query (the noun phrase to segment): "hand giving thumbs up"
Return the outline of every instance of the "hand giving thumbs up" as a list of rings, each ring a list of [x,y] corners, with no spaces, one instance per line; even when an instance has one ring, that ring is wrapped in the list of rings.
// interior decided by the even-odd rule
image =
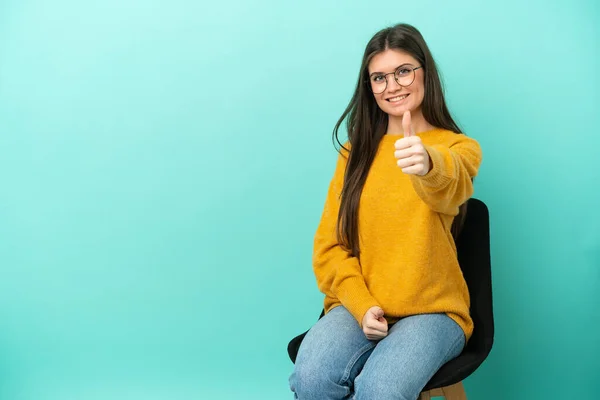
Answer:
[[[402,122],[404,133],[404,137],[395,142],[395,157],[397,160],[397,165],[401,168],[404,173],[421,176],[425,175],[430,171],[431,165],[430,157],[421,140],[421,138],[415,135],[411,125],[411,118],[410,111],[405,111]]]

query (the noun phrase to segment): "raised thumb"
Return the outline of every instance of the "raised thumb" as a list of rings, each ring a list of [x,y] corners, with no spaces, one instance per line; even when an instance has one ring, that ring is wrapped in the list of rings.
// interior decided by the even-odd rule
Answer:
[[[408,137],[413,136],[413,133],[411,123],[411,116],[410,111],[406,111],[403,115],[402,124],[404,133],[404,137]]]

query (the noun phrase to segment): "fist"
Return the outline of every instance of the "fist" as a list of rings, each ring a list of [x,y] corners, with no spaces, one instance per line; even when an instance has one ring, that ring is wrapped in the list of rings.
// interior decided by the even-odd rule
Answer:
[[[417,175],[421,176],[425,175],[430,171],[431,167],[430,157],[422,142],[420,137],[416,136],[412,128],[410,110],[404,113],[402,122],[404,133],[404,137],[395,142],[395,157],[397,160],[397,164],[405,174]]]
[[[384,317],[384,310],[377,306],[373,306],[366,312],[362,320],[363,331],[368,340],[378,340],[382,339],[387,336],[388,330],[388,325],[387,321]]]

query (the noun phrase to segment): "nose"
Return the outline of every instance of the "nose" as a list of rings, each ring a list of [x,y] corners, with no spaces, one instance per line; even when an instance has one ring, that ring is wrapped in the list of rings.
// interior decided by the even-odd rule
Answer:
[[[391,92],[395,91],[402,88],[402,86],[398,84],[398,83],[393,75],[389,76],[386,76],[387,84],[387,90]]]

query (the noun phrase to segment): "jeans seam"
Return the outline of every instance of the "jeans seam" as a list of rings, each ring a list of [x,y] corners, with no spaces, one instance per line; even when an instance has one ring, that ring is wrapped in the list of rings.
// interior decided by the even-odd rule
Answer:
[[[341,385],[347,381],[352,370],[357,361],[368,351],[375,347],[375,344],[371,343],[368,343],[357,351],[348,363],[345,369],[341,379],[339,383]]]

